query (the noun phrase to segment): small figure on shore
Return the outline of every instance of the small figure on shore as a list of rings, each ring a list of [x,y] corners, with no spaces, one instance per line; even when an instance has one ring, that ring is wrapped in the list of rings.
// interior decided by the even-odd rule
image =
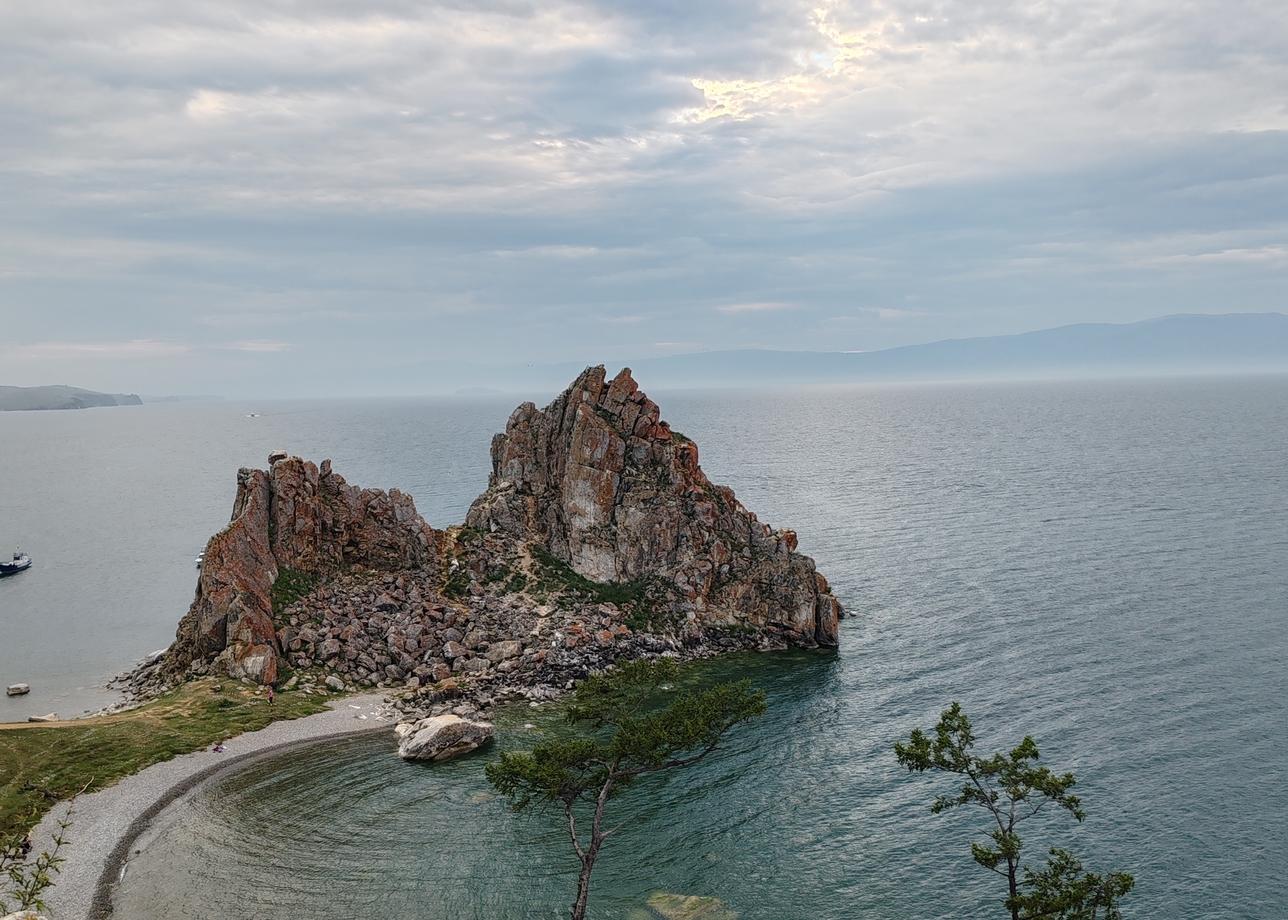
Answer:
[[[273,705],[275,701],[275,692],[273,687],[269,686],[267,689],[267,701],[269,705]]]
[[[212,748],[212,752],[217,753],[222,753],[225,749],[221,740],[220,742],[216,742]]]

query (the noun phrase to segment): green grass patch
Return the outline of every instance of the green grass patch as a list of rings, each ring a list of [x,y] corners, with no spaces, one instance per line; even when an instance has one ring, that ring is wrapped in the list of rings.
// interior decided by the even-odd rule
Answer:
[[[459,565],[450,571],[444,583],[443,591],[446,596],[453,598],[463,598],[468,591],[471,579],[468,568],[464,565]]]
[[[305,596],[315,588],[319,581],[317,576],[286,567],[280,569],[271,589],[272,612],[277,615],[291,605]]]
[[[533,546],[531,550],[536,570],[538,597],[544,602],[544,594],[571,596],[583,602],[612,604],[624,611],[626,624],[633,630],[639,632],[666,632],[678,626],[680,622],[668,603],[675,589],[659,579],[641,579],[628,582],[595,582],[581,575],[542,546]]]
[[[577,573],[566,563],[556,557],[542,546],[532,546],[532,556],[537,565],[537,573],[541,586],[550,592],[571,594],[583,600],[596,603],[610,603],[623,606],[635,603],[645,596],[648,586],[645,581],[617,582],[602,583],[593,581]]]
[[[0,730],[0,841],[26,832],[57,802],[85,788],[93,792],[141,769],[283,719],[293,719],[325,710],[323,698],[281,691],[273,706],[243,683],[208,679],[190,683],[133,711],[52,727],[25,727]],[[75,843],[74,825],[69,838]]]

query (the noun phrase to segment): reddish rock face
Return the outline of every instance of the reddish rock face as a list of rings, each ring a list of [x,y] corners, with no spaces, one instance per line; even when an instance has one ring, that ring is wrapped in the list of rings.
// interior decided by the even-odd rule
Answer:
[[[322,576],[352,563],[379,569],[422,568],[436,561],[438,534],[419,516],[410,497],[396,490],[388,492],[351,486],[324,461],[321,467],[295,457],[275,460],[268,471],[241,469],[231,523],[207,543],[195,599],[180,625],[166,664],[169,671],[180,672],[194,662],[214,662],[235,677],[248,677],[264,684],[276,681],[280,649],[273,619],[271,590],[282,568]]]
[[[539,543],[586,578],[601,582],[624,582],[657,577],[674,586],[678,607],[701,625],[741,625],[778,630],[802,645],[835,645],[841,608],[809,557],[796,553],[796,533],[770,529],[737,501],[731,489],[711,483],[700,468],[697,444],[671,431],[655,404],[640,391],[628,368],[608,382],[603,366],[587,369],[562,395],[541,411],[532,403],[521,404],[492,444],[493,470],[488,489],[471,507],[466,524]]]

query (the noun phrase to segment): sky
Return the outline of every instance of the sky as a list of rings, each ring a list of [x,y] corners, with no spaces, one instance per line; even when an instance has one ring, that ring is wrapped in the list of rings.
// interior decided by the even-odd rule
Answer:
[[[45,0],[0,6],[0,384],[66,383],[130,392],[308,395],[415,393],[486,383],[494,368],[569,362],[596,363],[727,348],[866,350],[962,336],[1012,333],[1076,322],[1124,322],[1178,312],[1283,311],[1288,264],[1288,16],[1281,0],[877,2],[674,0],[468,2],[296,0]]]

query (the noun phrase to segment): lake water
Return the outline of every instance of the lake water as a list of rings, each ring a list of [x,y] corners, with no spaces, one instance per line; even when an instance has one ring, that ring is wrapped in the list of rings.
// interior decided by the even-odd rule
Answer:
[[[701,444],[704,468],[768,521],[795,528],[849,609],[838,653],[745,656],[698,669],[694,681],[745,673],[770,692],[770,713],[732,738],[728,749],[693,771],[647,783],[617,805],[639,818],[604,850],[591,900],[595,918],[627,917],[655,889],[721,897],[745,920],[998,917],[998,888],[968,857],[977,817],[927,813],[943,783],[899,772],[891,744],[955,699],[974,717],[983,750],[1008,746],[1030,731],[1052,765],[1077,771],[1089,818],[1080,828],[1057,824],[1027,836],[1030,847],[1066,842],[1095,864],[1136,873],[1129,917],[1278,918],[1288,916],[1288,757],[1288,378],[989,386],[890,387],[781,392],[656,394],[669,421]],[[93,705],[95,681],[169,641],[195,581],[190,558],[228,517],[236,465],[259,464],[275,446],[334,462],[352,482],[408,490],[434,525],[458,521],[486,479],[488,442],[514,400],[173,406],[0,416],[0,539],[23,540],[37,568],[0,584],[0,681],[31,680],[33,695],[2,713]],[[565,915],[576,869],[554,816],[514,816],[488,791],[481,768],[494,751],[433,768],[399,762],[386,739],[342,741],[266,762],[202,789],[166,813],[127,873],[117,912],[129,918],[549,918]],[[508,713],[500,747],[526,745],[551,716],[527,709]]]

